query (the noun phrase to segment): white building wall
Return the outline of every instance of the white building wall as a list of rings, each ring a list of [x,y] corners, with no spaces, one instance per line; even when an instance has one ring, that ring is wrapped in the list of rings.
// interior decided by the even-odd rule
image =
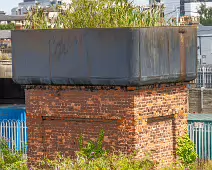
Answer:
[[[201,37],[201,56],[200,54],[200,50],[198,50],[198,59],[200,59],[202,55],[205,55],[206,57],[206,64],[212,64],[212,36],[210,37],[203,37],[205,36]],[[199,44],[199,37],[198,39],[198,46]]]
[[[177,12],[176,9],[179,8],[180,8],[180,0],[163,0],[163,2],[165,6],[166,7],[164,12],[166,20],[167,19],[175,17],[174,18],[177,16]]]
[[[190,16],[199,16],[199,14],[197,12],[201,4],[200,2],[194,2],[190,3],[185,3],[184,7],[185,5],[185,15]],[[206,7],[212,7],[212,2],[206,2],[205,5],[206,3]]]

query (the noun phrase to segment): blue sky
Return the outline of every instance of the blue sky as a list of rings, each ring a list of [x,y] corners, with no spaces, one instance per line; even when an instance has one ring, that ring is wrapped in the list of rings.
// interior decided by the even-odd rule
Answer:
[[[11,12],[11,9],[18,6],[18,3],[23,2],[23,0],[0,0],[2,1],[0,7],[0,11],[4,11],[8,14],[12,13]],[[141,2],[144,3],[144,2],[146,3],[150,0],[135,0],[133,1],[137,4],[141,4]]]
[[[23,1],[21,0],[1,0],[4,2],[1,2],[0,9],[0,11],[4,11],[8,14],[12,13],[10,12],[12,8],[16,7],[19,5],[17,4]]]

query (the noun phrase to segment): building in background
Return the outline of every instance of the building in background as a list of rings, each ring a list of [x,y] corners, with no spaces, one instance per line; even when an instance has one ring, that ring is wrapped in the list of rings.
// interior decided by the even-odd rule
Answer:
[[[199,64],[212,64],[212,26],[202,26],[200,25],[198,29],[198,42],[197,40],[198,46],[198,56]],[[204,59],[204,61],[201,60]]]
[[[208,88],[212,88],[212,26],[202,26],[200,25],[198,29],[198,36],[197,40],[198,50],[197,52],[198,56],[198,64],[197,75],[197,79],[191,83],[193,87],[202,88],[200,87]]]
[[[155,2],[157,3],[164,4],[165,8],[165,12],[164,13],[167,20],[171,18],[179,22],[180,25],[194,25],[199,24],[199,17],[198,10],[202,2],[203,4],[203,1],[206,5],[206,7],[212,7],[212,0],[159,0],[153,1],[155,0],[149,0],[149,3],[150,5]]]
[[[199,16],[198,11],[199,8],[202,2],[203,4],[203,1],[206,5],[206,7],[212,7],[212,0],[156,0],[155,2],[162,3],[164,4],[166,8],[165,11],[165,15],[170,15],[171,17],[175,17],[179,14],[181,16],[188,16],[195,17]],[[149,0],[150,4],[153,3],[154,3],[154,0]]]
[[[12,15],[22,15],[27,14],[27,10],[28,11],[33,7],[37,5],[35,4],[39,4],[39,6],[43,8],[48,8],[52,6],[60,5],[64,3],[70,3],[70,0],[22,0],[24,1],[20,3],[19,2],[18,7],[13,8],[11,11]]]
[[[212,0],[181,0],[185,2],[184,3],[185,15],[190,16],[199,16],[198,12],[197,12],[202,2],[203,4],[203,1],[206,5],[206,7],[212,7]]]
[[[10,24],[12,23],[16,25],[20,25],[21,26],[25,24],[25,22],[26,16],[24,15],[17,15],[19,16],[15,15],[14,16],[12,15],[6,15],[6,13],[2,11],[0,11],[0,26],[1,24],[4,25]]]

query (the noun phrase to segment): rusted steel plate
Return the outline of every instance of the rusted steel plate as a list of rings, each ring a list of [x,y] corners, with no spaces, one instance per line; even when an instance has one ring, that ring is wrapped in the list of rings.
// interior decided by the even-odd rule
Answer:
[[[184,81],[190,81],[196,78],[197,50],[197,30],[193,27],[155,27],[153,28],[136,28],[132,29],[128,28],[110,29],[83,29],[61,30],[20,30],[12,32],[13,64],[13,80],[20,84],[46,84],[93,85],[112,85],[135,86],[158,83]]]

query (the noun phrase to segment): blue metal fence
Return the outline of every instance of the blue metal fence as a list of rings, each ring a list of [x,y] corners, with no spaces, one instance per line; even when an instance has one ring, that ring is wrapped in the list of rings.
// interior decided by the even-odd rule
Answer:
[[[18,121],[9,120],[4,121],[0,122],[0,133],[1,137],[2,137],[7,140],[9,148],[10,148],[14,151],[22,151],[25,155],[27,152],[28,147],[27,149],[28,134],[27,136],[28,130],[26,125],[26,121],[22,121],[16,120]]]
[[[4,138],[7,140],[9,148],[10,148],[14,151],[21,151],[25,154],[27,153],[28,131],[26,124],[26,112],[25,107],[20,105],[17,106],[11,105],[0,106],[0,137]]]
[[[200,159],[211,160],[212,160],[212,122],[202,122],[198,121],[196,122],[189,122],[189,135],[192,141],[195,143],[196,147],[196,151],[199,156]]]

